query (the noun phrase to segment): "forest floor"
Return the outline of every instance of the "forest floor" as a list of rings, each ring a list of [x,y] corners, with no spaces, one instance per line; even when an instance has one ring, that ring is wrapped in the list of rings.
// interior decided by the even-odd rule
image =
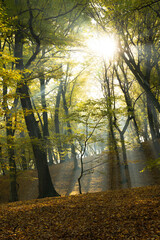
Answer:
[[[58,240],[63,239],[88,240],[113,239],[118,240],[125,239],[156,240],[160,239],[160,186],[149,186],[147,187],[143,187],[128,189],[115,190],[96,193],[91,193],[62,197],[23,201],[5,204],[0,204],[0,239],[5,240],[15,239],[13,240],[43,239]]]
[[[107,153],[103,153],[83,158],[84,166],[84,174],[81,180],[82,193],[89,193],[105,191],[112,189],[127,188],[126,179],[124,173],[124,169],[121,169],[121,175],[122,177],[121,182],[121,186],[119,186],[120,180],[116,178],[118,177],[117,168],[113,164],[111,168]],[[63,163],[50,166],[50,172],[54,186],[57,192],[62,196],[74,195],[79,194],[78,179],[80,175],[80,163],[78,168],[74,171],[74,165],[73,161],[68,161]],[[148,170],[142,171],[146,165],[145,164],[145,159],[140,152],[136,151],[128,151],[128,162],[131,181],[131,187],[142,187],[156,185],[160,185],[160,171],[157,172]],[[27,170],[25,171],[18,171],[17,175],[18,189],[18,197],[20,201],[27,200],[36,199],[38,195],[38,179],[36,170]],[[0,175],[0,203],[4,203],[9,202],[9,192],[10,186],[9,173],[4,176]],[[124,168],[123,163],[122,166]]]

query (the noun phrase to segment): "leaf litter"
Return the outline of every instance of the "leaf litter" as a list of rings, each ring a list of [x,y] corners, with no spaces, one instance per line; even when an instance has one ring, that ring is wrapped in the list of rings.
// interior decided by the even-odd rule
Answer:
[[[38,199],[5,204],[0,204],[0,239],[5,240],[20,240],[49,239],[53,240],[68,239],[74,239],[81,240],[94,239],[98,240],[103,239],[113,239],[117,240],[124,239],[156,240],[160,239],[160,186],[149,186],[137,188],[116,190],[94,193],[90,193],[65,197]]]

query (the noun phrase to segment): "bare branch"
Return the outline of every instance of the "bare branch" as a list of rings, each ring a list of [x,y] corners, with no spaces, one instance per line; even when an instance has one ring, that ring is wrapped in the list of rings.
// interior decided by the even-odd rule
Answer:
[[[63,13],[59,14],[55,16],[51,16],[43,19],[45,20],[58,19],[56,18],[62,17],[68,14],[69,13],[70,13],[75,9],[80,6],[83,6],[85,4],[81,4],[77,3],[76,5],[69,10]]]

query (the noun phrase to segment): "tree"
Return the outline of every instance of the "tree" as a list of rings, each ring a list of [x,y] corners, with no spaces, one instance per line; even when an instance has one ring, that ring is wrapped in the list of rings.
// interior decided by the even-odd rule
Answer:
[[[118,168],[118,173],[116,173],[118,176],[119,181],[121,179],[120,172],[120,159],[118,150],[118,146],[115,132],[114,127],[114,111],[113,96],[114,98],[113,89],[113,74],[112,72],[111,77],[109,76],[108,71],[110,71],[111,65],[110,63],[108,67],[107,67],[105,61],[104,64],[104,72],[103,87],[104,95],[106,102],[106,108],[108,120],[109,137],[108,140],[109,150],[110,168],[111,184],[111,188],[112,190],[115,186],[114,179],[115,178],[114,167],[115,163]]]
[[[122,63],[120,67],[125,78],[123,67],[124,63],[125,63],[129,71],[134,77],[138,83],[141,89],[146,95],[147,103],[148,121],[157,158],[159,154],[159,144],[157,140],[159,133],[159,121],[158,116],[160,111],[159,94],[159,48],[159,38],[158,34],[159,18],[158,12],[160,5],[159,1],[123,1],[116,0],[111,2],[102,1],[92,3],[92,10],[90,11],[90,15],[97,23],[106,34],[112,31],[114,32],[117,40],[119,53],[117,53],[118,57]],[[139,135],[138,126],[133,115],[133,120],[137,135]],[[129,97],[125,91],[126,104],[128,102],[128,107],[131,108],[129,101],[130,101]],[[134,114],[133,109],[132,110],[132,114]]]
[[[94,114],[94,110],[97,108],[89,101],[84,104],[85,105],[81,104],[79,109],[78,112],[79,117],[75,119],[75,120],[81,124],[81,133],[79,134],[75,134],[75,137],[77,141],[78,145],[77,150],[79,151],[80,155],[80,176],[78,177],[79,193],[82,194],[81,180],[84,174],[84,173],[88,172],[93,169],[90,169],[84,170],[83,156],[84,157],[88,142],[93,138],[93,135],[94,133],[98,128],[101,124],[101,121],[103,117],[101,114]],[[94,118],[95,116],[99,115],[99,120],[95,122],[92,121],[91,117]],[[87,111],[85,110],[89,110],[89,112]],[[99,110],[99,108],[96,109]]]
[[[11,40],[8,36],[13,33],[12,32],[12,28],[8,26],[14,22],[8,18],[7,17],[6,13],[5,13],[3,8],[0,8],[0,20],[1,30],[0,49],[1,53],[0,54],[1,63],[0,70],[2,85],[2,105],[5,122],[6,127],[7,149],[9,161],[10,177],[10,201],[17,201],[18,199],[17,186],[17,180],[16,165],[14,147],[14,136],[16,128],[16,122],[17,116],[16,109],[18,104],[18,100],[16,90],[15,91],[17,82],[21,77],[18,71],[10,71],[9,67],[13,65],[14,62],[15,64],[15,59],[11,54]],[[14,89],[9,93],[8,89],[10,85]],[[4,173],[4,168],[2,163],[2,169]],[[15,83],[13,83],[13,78],[15,79]],[[5,46],[8,45],[7,47]]]
[[[53,13],[50,15],[53,9],[52,6],[54,6],[55,2],[49,0],[47,6],[43,0],[39,5],[39,8],[36,8],[37,1],[26,0],[20,2],[10,3],[10,1],[4,1],[5,6],[6,5],[8,13],[12,16],[15,14],[17,18],[15,22],[15,32],[12,38],[15,38],[14,55],[17,60],[14,67],[22,73],[22,81],[19,82],[17,89],[20,99],[29,136],[30,136],[32,146],[35,158],[37,170],[38,170],[39,188],[39,197],[56,196],[58,195],[52,183],[47,163],[47,157],[45,149],[43,146],[43,138],[39,127],[33,112],[33,108],[30,96],[28,83],[28,79],[29,75],[25,69],[32,68],[34,62],[38,56],[41,50],[41,48],[47,41],[51,44],[63,44],[65,40],[60,42],[59,43],[60,39],[65,39],[67,35],[67,31],[71,28],[71,22],[75,17],[75,11],[72,16],[72,11],[76,10],[77,7],[84,7],[83,3],[72,4],[70,3],[66,10],[65,2],[60,7],[61,1],[56,4]],[[31,47],[32,51],[28,55],[25,51],[25,48],[28,43]],[[66,16],[68,15],[69,20],[69,26],[66,25],[66,20],[62,17],[60,21],[58,17]],[[53,26],[52,35],[50,39],[51,30],[50,25],[50,21]],[[28,57],[26,62],[25,57]]]

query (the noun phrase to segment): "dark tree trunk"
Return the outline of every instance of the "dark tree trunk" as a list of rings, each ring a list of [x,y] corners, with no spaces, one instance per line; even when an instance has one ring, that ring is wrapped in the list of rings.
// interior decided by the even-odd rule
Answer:
[[[127,52],[127,51],[121,55],[125,62],[128,66],[129,68],[136,78],[139,84],[144,90],[146,94],[148,99],[152,102],[154,106],[158,111],[160,114],[160,105],[159,101],[156,97],[156,96],[152,91],[150,87],[149,81],[150,77],[151,69],[151,47],[152,43],[148,43],[148,44],[146,47],[146,74],[144,75],[141,70],[140,71],[139,65],[136,64],[135,60],[131,57],[132,55]],[[128,59],[127,57],[128,55]]]
[[[119,74],[117,69],[115,68],[117,67],[114,67],[116,74],[117,78],[119,82],[120,87],[124,95],[126,104],[127,104],[128,112],[128,116],[132,118],[133,120],[133,122],[137,138],[137,140],[141,147],[142,147],[141,144],[139,132],[139,130],[136,119],[134,108],[132,102],[132,100],[130,96],[129,89],[129,83],[127,77],[127,75],[123,66],[122,64],[121,68],[122,74],[123,72],[124,80],[123,78],[124,84],[122,84],[122,81]]]
[[[34,116],[30,97],[29,93],[29,89],[26,82],[25,81],[25,75],[23,80],[20,85],[19,83],[18,89],[20,96],[21,103],[27,128],[31,141],[32,146],[38,173],[38,182],[39,194],[39,198],[55,196],[59,195],[56,191],[52,183],[52,182],[47,162],[47,155],[45,150],[43,146],[43,141],[39,127],[37,122]],[[15,35],[15,57],[18,58],[16,65],[16,69],[22,70],[24,69],[23,62],[23,37],[22,32],[18,31]],[[35,58],[38,53],[38,49],[37,52],[33,54]],[[39,47],[37,42],[37,49]],[[27,63],[31,62],[32,59]]]
[[[6,170],[5,165],[2,158],[2,147],[1,146],[3,145],[0,144],[0,163],[3,176],[5,176],[6,175],[5,170]]]
[[[25,148],[26,147],[22,146],[21,153],[22,164],[22,168],[23,170],[27,170],[28,169],[26,156],[25,155]],[[20,138],[24,138],[25,136],[24,137],[24,133],[22,130],[20,133]]]
[[[148,129],[148,125],[147,116],[145,116],[143,122],[143,129],[144,127],[143,133],[144,141],[148,141],[149,139]],[[147,107],[146,104],[147,106],[146,101],[147,103],[146,97],[147,96],[143,96],[143,107],[142,111],[145,112]]]
[[[154,120],[154,116],[152,110],[154,106],[153,107],[152,103],[148,97],[147,99],[147,106],[148,120],[151,134],[153,143],[154,149],[155,158],[159,158],[160,150],[160,145],[157,139],[157,134],[155,130]]]
[[[3,104],[3,109],[5,112],[6,129],[7,143],[7,148],[9,161],[10,179],[10,200],[11,202],[18,201],[17,184],[16,164],[15,160],[14,143],[14,134],[15,132],[14,127],[12,121],[12,113],[13,109],[15,110],[18,101],[15,99],[11,110],[9,110],[9,109],[6,97],[7,93],[7,86],[5,80],[3,80],[3,101],[2,106]]]
[[[53,156],[52,152],[51,147],[48,147],[47,151],[48,149],[48,156],[49,162],[48,163],[49,165],[53,165],[54,161],[53,163]]]
[[[116,120],[116,116],[115,118],[114,125],[115,127],[118,131],[120,135],[121,144],[122,152],[123,160],[125,175],[127,186],[129,189],[131,186],[131,182],[129,170],[128,166],[127,155],[125,143],[124,135],[129,125],[129,123],[132,118],[128,117],[125,124],[123,128],[123,130],[121,130],[117,124]]]
[[[147,99],[147,108],[148,118],[150,129],[151,134],[153,142],[156,138],[156,134],[154,126],[154,121],[152,111],[152,106],[153,108],[152,104],[148,98]]]
[[[39,198],[55,196],[59,195],[56,191],[52,183],[52,182],[47,162],[47,155],[44,147],[42,146],[44,145],[40,130],[37,122],[34,116],[30,98],[29,96],[28,87],[25,83],[20,89],[19,87],[19,91],[21,98],[21,103],[24,114],[26,124],[29,135],[31,139],[31,142],[35,159],[38,172],[39,186]],[[27,115],[26,112],[29,111]],[[37,142],[38,139],[38,144]]]
[[[157,139],[158,138],[160,138],[160,127],[159,120],[158,119],[156,110],[154,106],[152,108],[152,112],[154,121],[154,125]]]
[[[40,147],[35,144],[33,144],[33,151],[36,159],[39,159],[39,161],[36,161],[37,168],[38,172],[39,188],[39,194],[38,198],[50,197],[59,196],[59,195],[56,191],[52,183],[48,166],[47,162],[46,153],[46,152],[39,149],[39,148]]]
[[[81,179],[83,176],[84,171],[83,162],[83,155],[84,155],[81,151],[80,163],[81,165],[80,169],[81,169],[80,175],[78,179],[79,191],[80,194],[82,194],[82,188],[81,183]]]
[[[115,167],[115,156],[116,158],[115,154],[116,156],[115,152],[116,154],[115,149],[115,144],[113,144],[113,137],[110,131],[109,133],[109,152],[108,156],[109,160],[109,177],[110,181],[109,186],[111,190],[116,189],[117,185],[116,184]],[[119,172],[120,174],[120,171]]]
[[[24,171],[28,169],[27,162],[25,155],[25,151],[24,148],[21,152],[22,166],[22,168]]]
[[[17,186],[18,186],[17,181],[16,165],[15,161],[14,148],[15,147],[11,146],[10,147],[8,150],[9,159],[10,175],[10,199],[9,199],[11,202],[18,201],[18,196],[17,189],[18,191]]]
[[[11,202],[18,201],[17,184],[17,175],[16,168],[15,157],[14,146],[14,142],[13,137],[14,139],[14,133],[12,129],[12,119],[11,121],[10,117],[6,117],[6,125],[7,131],[6,129],[7,135],[7,142],[8,154],[9,160],[10,178],[10,200]]]

